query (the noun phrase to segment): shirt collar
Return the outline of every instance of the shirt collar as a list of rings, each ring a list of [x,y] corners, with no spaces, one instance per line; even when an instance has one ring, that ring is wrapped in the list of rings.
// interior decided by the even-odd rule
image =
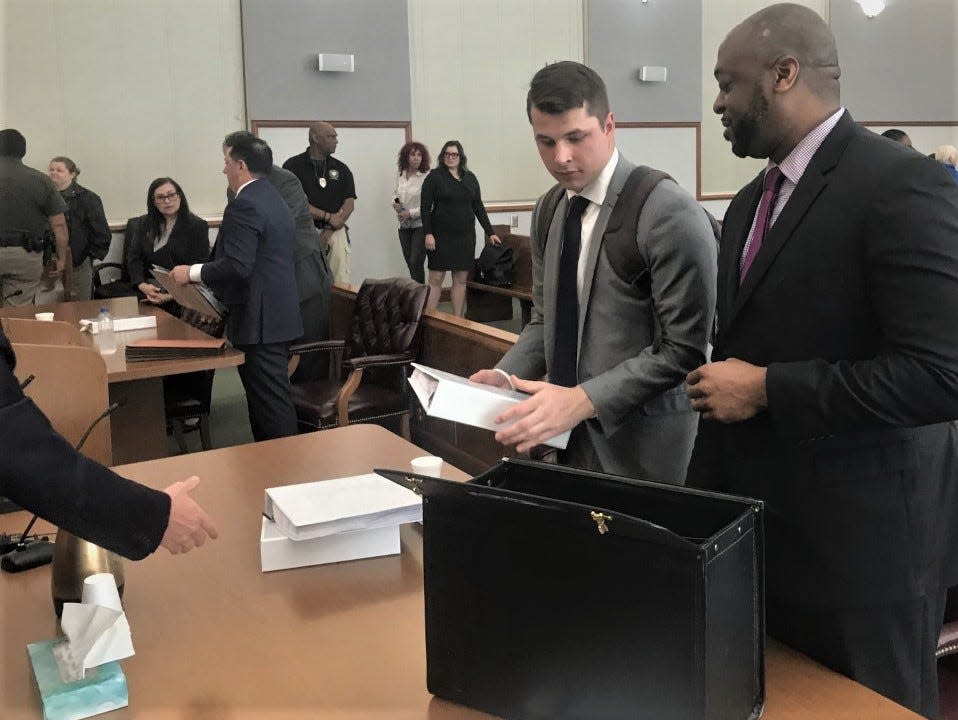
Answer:
[[[797,185],[812,159],[828,135],[835,127],[845,111],[841,106],[837,111],[805,136],[786,157],[779,166],[784,176],[792,183]],[[770,162],[768,168],[775,165]]]
[[[234,197],[238,196],[245,187],[259,179],[254,177],[255,178],[253,178],[242,185],[237,189]]]
[[[567,200],[576,194],[581,195],[591,202],[600,206],[604,203],[612,177],[619,160],[619,154],[616,147],[606,165],[595,180],[590,183],[579,193],[575,193],[571,191],[567,191]]]

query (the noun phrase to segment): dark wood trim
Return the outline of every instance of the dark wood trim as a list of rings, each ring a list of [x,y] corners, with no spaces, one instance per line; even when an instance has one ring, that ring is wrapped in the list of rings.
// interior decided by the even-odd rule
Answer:
[[[331,120],[327,122],[335,127],[346,128],[399,128],[404,129],[406,142],[411,141],[411,121],[381,121]],[[251,120],[250,124],[251,132],[258,136],[260,128],[308,127],[318,120]]]
[[[501,213],[505,212],[532,211],[536,202],[534,202],[507,204],[484,203],[487,213]]]

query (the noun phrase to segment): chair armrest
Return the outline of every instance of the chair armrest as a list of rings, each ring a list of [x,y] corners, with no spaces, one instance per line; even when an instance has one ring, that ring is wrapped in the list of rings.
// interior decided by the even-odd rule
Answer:
[[[347,359],[343,362],[343,366],[348,369],[360,369],[370,367],[380,367],[396,365],[405,365],[415,360],[414,356],[409,353],[402,353],[400,354],[392,354],[365,356]]]
[[[345,347],[345,340],[328,340],[326,341],[318,341],[295,344],[290,347],[290,354],[305,354],[315,352],[325,352],[342,351]]]
[[[936,652],[936,657],[939,658],[958,653],[958,620],[951,622],[946,622],[943,627],[940,635]]]

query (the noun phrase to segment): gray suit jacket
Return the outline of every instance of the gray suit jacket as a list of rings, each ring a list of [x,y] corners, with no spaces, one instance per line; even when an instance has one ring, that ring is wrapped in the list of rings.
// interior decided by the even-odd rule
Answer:
[[[579,318],[578,381],[597,409],[597,416],[577,428],[564,461],[580,466],[657,481],[683,483],[698,416],[691,410],[684,386],[685,374],[705,362],[716,297],[716,244],[706,215],[694,199],[671,180],[661,182],[649,197],[638,222],[636,244],[651,271],[651,295],[629,286],[617,276],[607,260],[602,237],[626,179],[634,166],[620,155],[589,246]],[[552,364],[555,324],[554,316],[563,223],[568,201],[561,199],[546,239],[534,236],[541,199],[532,215],[533,318],[497,367],[529,380],[547,375]],[[661,341],[655,344],[655,315],[661,328]]]

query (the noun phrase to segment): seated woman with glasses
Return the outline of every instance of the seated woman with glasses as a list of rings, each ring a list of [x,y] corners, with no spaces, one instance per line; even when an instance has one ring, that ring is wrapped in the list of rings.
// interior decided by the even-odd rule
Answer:
[[[479,183],[475,175],[466,168],[466,157],[461,144],[454,139],[444,144],[436,167],[425,178],[421,193],[421,217],[425,234],[424,243],[428,256],[428,281],[430,289],[427,307],[434,310],[438,305],[446,270],[452,271],[451,301],[454,315],[462,316],[465,304],[467,279],[475,258],[475,223],[478,219],[490,243],[500,245],[500,239],[495,235],[482,202]]]
[[[200,263],[209,260],[210,250],[207,222],[190,212],[186,196],[177,182],[170,177],[156,178],[150,185],[147,194],[147,214],[130,220],[127,225],[127,266],[131,282],[146,301],[161,306],[170,313],[179,316],[181,308],[162,288],[149,281],[153,264],[168,269],[178,265]]]

